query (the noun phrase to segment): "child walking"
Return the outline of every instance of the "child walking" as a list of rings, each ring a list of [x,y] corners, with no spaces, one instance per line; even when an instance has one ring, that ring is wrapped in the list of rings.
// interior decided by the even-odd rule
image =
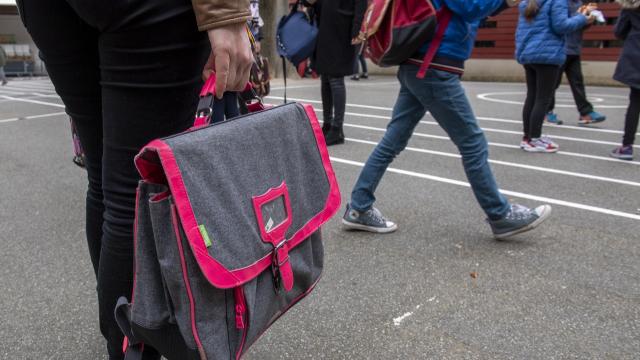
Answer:
[[[622,9],[615,28],[615,33],[616,37],[624,41],[623,49],[618,62],[613,78],[621,82],[630,87],[629,104],[626,114],[623,140],[621,146],[613,150],[610,154],[613,157],[626,160],[633,160],[633,146],[640,116],[640,0],[616,0],[621,4]]]
[[[420,120],[429,111],[455,144],[460,152],[467,178],[477,200],[487,216],[489,225],[496,239],[505,239],[537,227],[551,214],[551,205],[541,205],[533,209],[509,202],[500,192],[488,161],[488,144],[459,79],[464,70],[464,63],[470,55],[480,20],[509,6],[513,6],[518,2],[511,0],[490,0],[478,1],[454,0],[432,0],[438,10],[445,6],[451,11],[452,17],[445,31],[442,42],[424,78],[417,77],[423,55],[430,47],[431,43],[425,43],[416,56],[400,66],[397,74],[401,87],[393,111],[392,118],[382,139],[368,159],[352,191],[350,200],[342,220],[346,229],[362,230],[377,233],[389,233],[397,230],[398,225],[384,217],[374,205],[376,189],[391,162],[406,146]]]
[[[525,0],[520,3],[519,8],[520,15],[516,33],[516,60],[523,65],[526,72],[527,94],[523,110],[523,138],[519,147],[528,152],[554,153],[558,151],[559,146],[548,137],[541,134],[543,122],[552,98],[560,67],[566,61],[565,44],[565,34],[578,30],[592,22],[594,18],[585,16],[587,9],[582,13],[569,17],[568,0]]]
[[[606,116],[594,110],[594,106],[587,99],[581,64],[581,57],[583,34],[588,27],[584,27],[565,35],[565,45],[566,59],[559,72],[555,88],[556,91],[561,83],[563,72],[566,76],[579,114],[578,125],[587,125],[602,122],[606,120]],[[560,125],[563,123],[554,112],[555,104],[555,90],[546,117],[547,122]],[[582,0],[569,0],[568,3],[570,14],[579,14],[582,4]]]

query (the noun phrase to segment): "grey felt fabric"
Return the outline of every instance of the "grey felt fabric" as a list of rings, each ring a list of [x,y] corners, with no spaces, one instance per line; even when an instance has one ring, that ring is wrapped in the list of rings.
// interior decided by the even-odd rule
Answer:
[[[272,251],[272,245],[262,243],[253,207],[252,197],[263,194],[271,188],[278,187],[284,180],[288,186],[293,216],[293,222],[286,237],[288,237],[324,208],[329,191],[329,184],[309,121],[303,107],[298,104],[290,104],[259,113],[236,119],[170,138],[164,140],[172,148],[181,171],[198,224],[205,224],[213,245],[208,249],[209,254],[229,269],[238,269],[249,265]]]
[[[155,199],[156,194],[168,191],[167,186],[142,181],[140,185],[137,213],[136,279],[131,318],[138,336],[150,346],[160,349],[167,349],[166,341],[172,341],[171,354],[163,353],[170,359],[190,359],[197,355],[201,359],[235,359],[238,353],[243,353],[273,322],[310,291],[320,278],[323,266],[323,246],[319,229],[288,253],[294,277],[294,285],[290,291],[276,290],[271,269],[267,269],[242,286],[246,308],[244,315],[244,329],[237,326],[236,297],[233,289],[219,289],[211,285],[200,270],[173,205],[175,200],[170,194]],[[248,265],[273,252],[273,246],[261,240],[252,198],[286,182],[291,202],[293,221],[288,233],[289,237],[323,209],[329,193],[329,183],[307,115],[300,105],[287,105],[281,107],[166,139],[177,159],[198,223],[205,225],[213,243],[208,252],[230,270]],[[197,350],[194,327],[203,346]],[[184,341],[175,341],[176,327]],[[169,339],[160,344],[158,339]]]

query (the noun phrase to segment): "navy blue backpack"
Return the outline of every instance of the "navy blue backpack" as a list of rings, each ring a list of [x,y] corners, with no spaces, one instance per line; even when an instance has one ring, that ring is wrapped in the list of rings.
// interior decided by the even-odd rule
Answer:
[[[277,50],[279,55],[293,63],[295,66],[312,55],[315,49],[318,28],[306,13],[297,10],[301,1],[297,1],[293,6],[289,14],[283,17],[279,22],[276,37]]]

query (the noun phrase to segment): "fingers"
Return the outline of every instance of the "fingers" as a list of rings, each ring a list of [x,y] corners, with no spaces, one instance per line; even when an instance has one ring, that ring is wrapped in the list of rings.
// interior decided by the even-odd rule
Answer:
[[[208,59],[205,65],[202,74],[204,82],[205,81],[209,78],[209,77],[214,71],[214,65],[215,67],[213,54],[210,54]]]
[[[220,99],[225,91],[242,91],[249,79],[250,70],[253,62],[253,55],[251,51],[250,43],[243,24],[232,24],[232,25],[214,29],[208,31],[212,49],[212,63],[208,62],[207,67],[215,69],[217,78],[216,87],[216,96]],[[202,74],[206,76],[206,69]]]
[[[222,98],[224,93],[227,89],[228,80],[229,80],[230,61],[230,57],[228,53],[224,52],[219,54],[215,54],[215,60],[216,82],[216,96],[219,100]]]

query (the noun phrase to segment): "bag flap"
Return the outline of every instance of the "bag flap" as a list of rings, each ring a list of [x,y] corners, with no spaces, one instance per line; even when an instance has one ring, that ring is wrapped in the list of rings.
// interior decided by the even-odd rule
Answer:
[[[271,265],[275,246],[283,246],[289,251],[316,231],[337,212],[340,205],[340,194],[321,130],[312,107],[307,105],[289,104],[151,142],[136,156],[136,165],[145,181],[168,184],[177,208],[180,222],[202,272],[212,285],[221,288],[235,287],[253,279]]]

